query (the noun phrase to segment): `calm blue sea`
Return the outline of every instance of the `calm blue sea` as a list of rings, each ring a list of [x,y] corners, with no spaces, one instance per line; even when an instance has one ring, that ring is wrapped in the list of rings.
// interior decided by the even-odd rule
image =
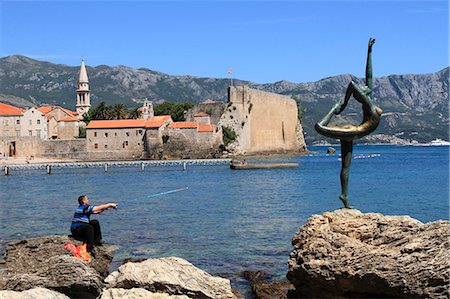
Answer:
[[[318,155],[250,159],[250,162],[297,162],[301,166],[297,169],[234,171],[227,166],[190,166],[187,171],[181,171],[181,167],[155,168],[147,167],[144,173],[137,168],[110,169],[107,174],[101,169],[54,170],[52,175],[46,175],[44,171],[12,171],[10,176],[0,176],[0,249],[3,253],[7,241],[56,234],[67,234],[79,194],[87,194],[94,205],[109,202],[120,202],[120,208],[95,216],[101,222],[105,242],[119,245],[115,254],[115,267],[126,257],[144,258],[168,256],[181,256],[208,272],[231,279],[233,287],[245,292],[247,283],[238,276],[242,270],[263,270],[278,279],[285,277],[292,234],[312,215],[341,208],[339,179],[340,163],[337,156],[325,156],[326,147],[309,147]],[[378,212],[389,215],[409,215],[424,222],[449,218],[449,147],[355,146],[350,177],[350,203],[362,212]],[[188,186],[186,191],[150,198],[144,196]]]

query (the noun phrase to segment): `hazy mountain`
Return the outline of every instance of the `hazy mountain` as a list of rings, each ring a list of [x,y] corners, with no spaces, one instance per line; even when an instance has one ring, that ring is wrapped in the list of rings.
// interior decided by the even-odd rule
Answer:
[[[394,75],[376,78],[374,94],[377,103],[384,111],[382,122],[376,132],[408,139],[427,141],[436,138],[448,139],[449,68],[432,74],[414,75]],[[143,68],[137,69],[124,66],[111,67],[102,65],[95,67],[87,67],[90,83],[92,104],[95,105],[104,100],[108,104],[123,103],[130,107],[139,106],[142,99],[147,98],[156,102],[160,101],[199,102],[210,99],[226,102],[229,79],[203,78],[188,76],[173,76]],[[34,60],[23,56],[15,55],[0,59],[0,101],[20,106],[55,104],[71,109],[75,107],[76,82],[78,78],[79,66],[73,67]],[[258,89],[283,94],[297,96],[302,100],[303,122],[307,142],[321,139],[313,130],[314,123],[331,108],[332,103],[343,97],[347,86],[351,80],[361,82],[362,80],[351,75],[340,75],[312,82],[298,84],[286,81],[282,81],[269,84],[257,84],[249,81],[233,80],[234,85],[246,84]],[[342,117],[338,117],[335,121],[358,123],[361,119],[360,107],[353,101]]]

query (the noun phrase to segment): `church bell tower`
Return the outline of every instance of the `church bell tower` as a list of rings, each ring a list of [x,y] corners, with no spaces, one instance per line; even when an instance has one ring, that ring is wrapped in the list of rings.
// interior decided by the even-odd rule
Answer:
[[[80,118],[81,118],[84,113],[88,112],[91,106],[90,101],[90,94],[88,78],[86,69],[84,61],[84,58],[82,58],[78,83],[77,92],[77,99],[76,110]]]

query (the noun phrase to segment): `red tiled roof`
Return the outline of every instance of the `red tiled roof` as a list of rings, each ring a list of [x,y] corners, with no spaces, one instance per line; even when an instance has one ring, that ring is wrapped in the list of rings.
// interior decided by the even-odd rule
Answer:
[[[196,122],[173,122],[167,127],[170,128],[187,129],[198,128],[199,124]]]
[[[58,108],[62,110],[64,112],[69,115],[75,116],[79,114],[78,113],[61,107],[59,106],[43,106],[37,109],[44,114],[46,114],[54,109]]]
[[[200,112],[198,113],[197,113],[193,116],[196,117],[205,117],[210,115],[204,112]]]
[[[48,121],[52,119],[53,117],[54,119],[54,116],[49,114],[46,114],[45,116],[47,120]]]
[[[142,119],[125,119],[121,120],[93,120],[88,124],[87,129],[106,129],[119,128],[117,129],[124,128],[144,128],[145,126],[146,121]]]
[[[59,120],[59,122],[69,122],[80,121],[77,117],[71,116],[67,117],[66,117]]]
[[[43,106],[37,109],[38,110],[43,113],[46,114],[55,108],[54,106]]]
[[[164,124],[169,121],[172,122],[171,116],[169,115],[163,115],[159,116],[155,116],[153,117],[148,120],[147,121],[145,125],[146,128],[158,128],[162,126]]]
[[[211,124],[199,124],[198,128],[198,132],[214,132],[215,126]]]
[[[18,115],[18,116],[23,114],[23,109],[13,106],[1,103],[0,104],[0,115]]]
[[[64,108],[60,107],[64,112],[70,115],[78,115],[78,113]]]

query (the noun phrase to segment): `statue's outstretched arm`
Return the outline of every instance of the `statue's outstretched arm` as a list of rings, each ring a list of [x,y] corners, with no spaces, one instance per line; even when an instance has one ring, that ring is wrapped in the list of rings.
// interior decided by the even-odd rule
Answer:
[[[370,89],[370,93],[369,91],[368,95],[370,97],[373,90],[373,82],[372,63],[372,59],[371,55],[372,51],[372,47],[375,42],[375,40],[374,38],[370,38],[368,44],[368,50],[366,68],[366,86]]]

